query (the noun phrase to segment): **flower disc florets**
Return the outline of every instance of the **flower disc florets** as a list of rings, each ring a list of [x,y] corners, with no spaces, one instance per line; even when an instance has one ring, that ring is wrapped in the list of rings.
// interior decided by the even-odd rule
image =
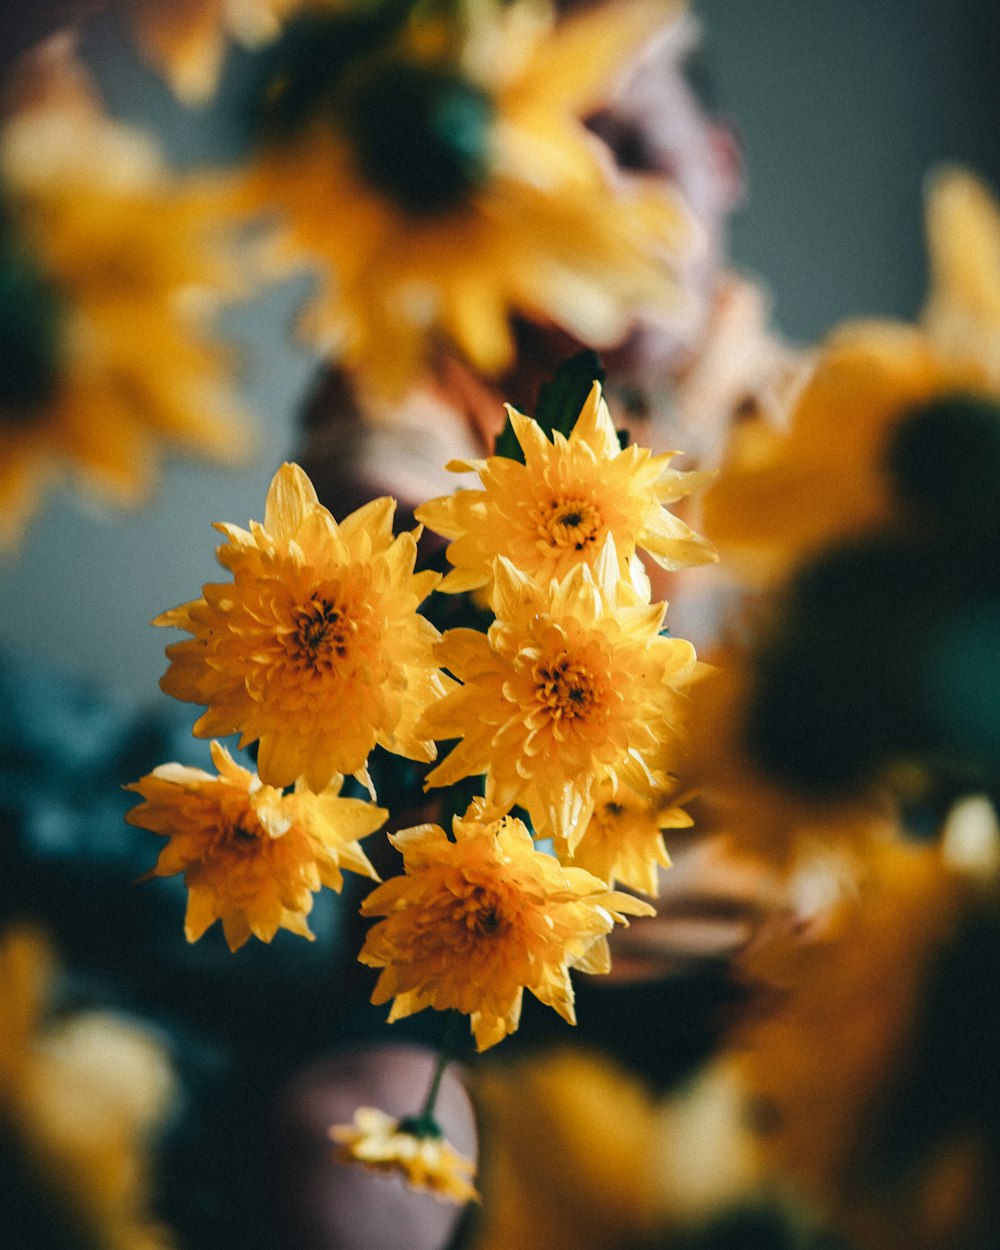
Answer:
[[[650,915],[653,909],[633,897],[608,890],[604,882],[581,869],[563,867],[555,858],[537,850],[524,823],[508,815],[496,821],[485,820],[483,800],[476,800],[465,817],[454,819],[454,841],[437,825],[425,825],[402,831],[390,839],[403,854],[405,874],[376,887],[361,906],[364,915],[385,917],[370,930],[359,958],[362,963],[383,969],[371,1000],[377,1004],[393,1000],[390,1022],[429,1007],[468,1013],[479,1050],[492,1046],[518,1027],[524,988],[574,1024],[573,993],[569,968],[603,973],[611,964],[605,935],[627,915]]]
[[[497,563],[495,590],[497,618],[486,635],[462,628],[447,632],[437,651],[442,661],[463,684],[426,713],[421,728],[438,739],[461,738],[449,756],[428,775],[427,785],[449,785],[466,776],[486,773],[486,800],[492,814],[499,815],[518,803],[529,812],[536,829],[566,841],[570,854],[592,814],[599,780],[606,777],[652,795],[665,741],[681,733],[677,706],[683,689],[698,668],[693,647],[684,640],[660,636],[664,604],[651,604],[619,577],[614,545],[609,537],[596,571],[579,564],[561,581],[542,586],[502,558]]]
[[[656,456],[634,444],[622,449],[599,385],[596,381],[568,438],[556,430],[551,441],[535,421],[508,407],[511,423],[524,454],[524,463],[497,455],[482,461],[453,461],[448,467],[458,472],[478,471],[484,489],[467,489],[428,502],[417,510],[417,518],[452,541],[447,552],[454,568],[442,583],[441,590],[458,592],[490,585],[496,559],[502,554],[525,573],[543,583],[566,576],[577,564],[597,565],[609,536],[613,537],[621,576],[627,577],[637,548],[644,551],[663,567],[671,569],[715,560],[713,548],[664,507],[703,484],[710,474],[681,472],[668,467],[673,453]]]
[[[382,825],[388,812],[367,802],[339,797],[341,778],[319,795],[300,787],[291,795],[262,784],[254,774],[236,764],[222,745],[212,743],[212,754],[219,776],[177,764],[166,764],[129,786],[146,800],[126,814],[129,823],[170,838],[150,876],[170,876],[182,872],[190,893],[184,930],[189,941],[194,942],[219,918],[231,950],[239,948],[252,935],[269,942],[280,927],[311,938],[306,918],[312,907],[312,894],[323,885],[340,891],[343,867],[375,878],[375,873],[358,841]]]
[[[205,585],[203,597],[162,614],[153,623],[188,630],[194,637],[166,648],[171,664],[160,685],[176,698],[209,705],[193,731],[203,738],[241,732],[241,745],[260,739],[258,770],[269,785],[286,786],[302,775],[313,790],[321,790],[335,773],[361,773],[375,743],[414,759],[434,759],[434,743],[414,730],[419,711],[444,693],[447,684],[431,655],[438,633],[416,610],[438,579],[433,572],[414,574],[416,534],[392,535],[393,500],[376,499],[338,524],[320,503],[309,480],[299,467],[287,463],[277,473],[269,491],[264,526],[252,522],[249,532],[230,525],[217,525],[229,541],[218,549],[218,560],[233,572],[233,583]]]

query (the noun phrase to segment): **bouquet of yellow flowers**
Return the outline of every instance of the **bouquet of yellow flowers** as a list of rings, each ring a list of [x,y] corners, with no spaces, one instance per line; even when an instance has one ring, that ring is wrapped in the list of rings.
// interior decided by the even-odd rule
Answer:
[[[312,894],[323,885],[340,890],[343,869],[376,877],[360,843],[385,823],[366,764],[375,746],[426,764],[436,759],[438,742],[452,742],[451,752],[426,775],[425,788],[443,791],[440,820],[391,833],[403,869],[364,899],[363,914],[378,918],[357,957],[381,971],[372,1002],[391,1002],[390,1022],[428,1007],[467,1014],[479,1050],[493,1045],[518,1028],[524,989],[574,1023],[572,968],[599,974],[611,966],[606,936],[615,924],[654,909],[616,884],[656,893],[657,866],[669,863],[661,829],[691,822],[676,802],[688,703],[703,670],[690,643],[663,631],[665,604],[654,602],[638,551],[671,568],[713,560],[712,548],[665,508],[704,481],[635,445],[621,446],[587,354],[572,361],[543,395],[535,419],[511,410],[499,453],[475,464],[483,486],[427,502],[417,515],[448,538],[452,573],[415,572],[418,532],[392,535],[393,499],[379,498],[337,523],[297,465],[282,465],[268,491],[264,520],[245,530],[223,523],[218,559],[233,577],[154,621],[193,635],[169,647],[165,691],[207,707],[193,731],[203,737],[240,733],[240,746],[258,742],[256,775],[239,766],[218,742],[211,744],[218,775],[167,763],[131,786],[143,799],[127,819],[168,839],[153,874],[182,873],[190,894],[184,931],[193,942],[218,918],[233,951],[253,936],[268,942],[281,927],[308,937]],[[483,625],[438,631],[418,609],[438,586],[443,593],[477,592]],[[366,1109],[355,1134],[336,1130],[354,1157],[385,1166],[385,1154],[366,1155],[387,1134],[383,1117]],[[397,1160],[413,1181],[440,1188],[425,1152],[406,1146]],[[410,1125],[414,1136],[438,1138],[432,1098]],[[348,775],[369,797],[344,797]]]

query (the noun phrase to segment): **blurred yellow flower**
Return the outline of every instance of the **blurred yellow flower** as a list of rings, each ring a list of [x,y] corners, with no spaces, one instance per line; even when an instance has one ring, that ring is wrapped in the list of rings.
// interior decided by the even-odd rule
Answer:
[[[835,540],[859,534],[886,521],[895,509],[885,455],[888,439],[908,409],[947,392],[1000,392],[1000,209],[983,185],[963,170],[943,170],[929,183],[926,211],[931,286],[919,325],[872,320],[844,323],[823,345],[814,371],[792,409],[787,431],[756,421],[737,429],[723,473],[703,498],[704,529],[728,561],[737,563],[750,577],[767,582]]]
[[[583,868],[613,886],[618,885],[653,897],[659,893],[659,869],[670,867],[671,861],[663,837],[663,829],[690,827],[694,822],[667,791],[661,791],[653,798],[638,795],[629,786],[621,785],[615,787],[609,777],[604,777],[596,787],[593,813],[571,856],[572,865]],[[556,838],[555,851],[562,859],[568,855],[567,839]]]
[[[228,944],[234,952],[252,935],[268,943],[281,927],[312,939],[306,918],[314,905],[312,895],[324,885],[340,892],[344,868],[378,879],[358,840],[380,828],[389,813],[365,801],[339,797],[342,778],[336,777],[327,789],[317,795],[299,785],[291,795],[262,784],[257,776],[235,763],[224,747],[214,741],[210,746],[218,775],[177,764],[165,764],[128,787],[146,800],[126,813],[127,822],[169,838],[149,876],[167,877],[182,872],[189,894],[184,933],[194,943],[219,918]]]
[[[656,456],[634,444],[622,449],[599,385],[596,381],[568,438],[556,430],[551,441],[535,421],[508,407],[511,423],[524,453],[524,463],[496,455],[480,461],[452,461],[448,467],[456,472],[478,471],[484,490],[463,490],[429,501],[416,510],[417,519],[451,540],[447,555],[454,567],[441,584],[442,591],[464,591],[489,585],[497,557],[504,554],[519,570],[543,583],[564,577],[581,562],[593,567],[601,557],[608,535],[613,536],[621,576],[627,578],[635,551],[640,548],[666,569],[710,562],[716,558],[712,546],[664,508],[705,483],[712,474],[677,471],[668,467],[673,453]]]
[[[46,485],[72,469],[82,484],[103,499],[125,507],[143,501],[154,481],[159,445],[232,462],[247,453],[247,431],[230,389],[230,359],[206,333],[207,315],[222,296],[233,297],[239,289],[235,267],[220,246],[221,192],[212,182],[171,178],[147,136],[104,117],[59,40],[29,63],[28,100],[0,127],[0,340],[7,360],[0,383],[0,547],[15,543]]]
[[[583,9],[557,24],[550,8],[536,4],[468,6],[476,18],[444,40],[436,17],[415,20],[390,52],[354,69],[339,121],[335,106],[263,149],[245,180],[247,205],[285,214],[273,240],[275,264],[318,263],[324,267],[301,330],[374,389],[392,396],[403,393],[443,337],[483,373],[496,374],[513,360],[512,312],[555,324],[597,348],[621,340],[640,306],[680,310],[672,257],[695,236],[687,211],[659,181],[624,175],[613,186],[604,153],[582,120],[604,101],[621,67],[668,17],[671,7],[642,0],[624,0]]]
[[[463,684],[427,711],[421,726],[436,739],[462,739],[427,778],[427,786],[447,786],[467,776],[486,773],[486,801],[495,816],[519,804],[528,811],[537,832],[563,839],[572,854],[594,810],[599,779],[630,786],[642,795],[655,796],[659,765],[672,739],[682,734],[678,705],[699,667],[691,643],[660,635],[665,604],[651,604],[618,576],[618,562],[610,536],[595,568],[577,564],[562,581],[541,585],[502,558],[497,562],[495,586],[496,619],[486,635],[465,628],[447,631],[438,649],[439,658]]]
[[[166,648],[171,664],[160,683],[166,694],[209,707],[193,727],[197,736],[212,737],[241,732],[241,747],[259,738],[258,772],[267,785],[286,786],[303,777],[311,789],[321,791],[335,773],[365,775],[367,757],[377,742],[389,750],[421,761],[435,758],[434,743],[415,727],[419,712],[446,691],[447,682],[432,658],[438,632],[416,610],[440,576],[432,572],[414,573],[417,531],[393,537],[394,500],[376,499],[338,523],[318,499],[310,480],[298,466],[285,464],[277,472],[268,491],[264,524],[251,522],[250,532],[222,522],[216,526],[228,540],[216,550],[220,562],[233,573],[233,583],[205,585],[202,597],[159,615],[152,623],[186,630],[195,636]]]
[[[148,61],[164,74],[178,98],[187,104],[202,104],[210,98],[216,88],[229,36],[250,48],[273,39],[279,32],[283,19],[302,6],[305,0],[124,0],[141,50]]]
[[[362,1106],[356,1111],[353,1125],[331,1126],[330,1137],[339,1144],[334,1154],[341,1162],[356,1162],[375,1172],[400,1175],[410,1187],[433,1194],[436,1198],[461,1204],[478,1199],[478,1194],[471,1182],[475,1175],[475,1164],[459,1154],[447,1140],[437,1134],[408,1131],[406,1124],[376,1108]]]
[[[35,929],[8,929],[0,941],[0,1110],[6,1128],[12,1128],[29,1161],[55,1193],[62,1195],[94,1244],[105,1250],[169,1250],[175,1239],[152,1218],[150,1140],[170,1109],[176,1092],[174,1076],[162,1046],[153,1034],[109,1013],[91,1011],[74,1013],[49,1022],[44,1016],[56,967],[48,942]]]
[[[518,1027],[524,988],[574,1024],[574,993],[568,969],[605,973],[611,965],[606,934],[627,915],[649,915],[653,908],[631,896],[607,890],[607,884],[581,869],[563,867],[556,858],[537,850],[524,823],[510,815],[490,822],[482,800],[475,800],[465,817],[453,821],[454,841],[437,825],[418,826],[390,836],[404,858],[404,874],[377,886],[362,904],[363,915],[385,917],[370,929],[359,957],[362,963],[383,969],[371,998],[376,1005],[393,999],[390,1022],[430,1007],[467,1013],[479,1051],[494,1045]]]
[[[780,1176],[822,1209],[836,1211],[848,1236],[859,1232],[874,1245],[972,1245],[954,1232],[934,1235],[930,1208],[925,1205],[933,1178],[924,1166],[907,1169],[906,1180],[892,1185],[871,1185],[855,1171],[869,1157],[862,1148],[874,1125],[886,1122],[871,1112],[885,1094],[887,1072],[899,1080],[908,1069],[929,976],[958,923],[963,900],[962,884],[942,862],[939,845],[873,841],[857,864],[857,884],[819,931],[792,925],[774,932],[750,954],[744,968],[749,979],[777,989],[772,1010],[749,1017],[736,1028],[732,1048],[715,1065],[733,1073],[741,1085],[741,1107],[761,1108],[765,1119],[758,1127],[749,1115],[749,1136],[766,1176]],[[970,1212],[953,1212],[963,1224]],[[845,1192],[854,1200],[845,1210]]]

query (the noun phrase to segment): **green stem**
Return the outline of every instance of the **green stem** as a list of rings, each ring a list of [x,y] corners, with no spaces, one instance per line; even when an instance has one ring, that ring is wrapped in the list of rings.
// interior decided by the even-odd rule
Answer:
[[[406,1117],[400,1121],[400,1129],[417,1137],[439,1137],[444,1135],[434,1116],[434,1112],[444,1072],[454,1053],[458,1039],[458,1032],[463,1018],[459,1012],[450,1012],[444,1027],[435,1067],[424,1103],[419,1113],[415,1116]]]

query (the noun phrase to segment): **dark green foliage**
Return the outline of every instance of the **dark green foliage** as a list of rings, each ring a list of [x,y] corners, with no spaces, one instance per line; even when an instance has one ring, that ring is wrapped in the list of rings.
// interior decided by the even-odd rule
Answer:
[[[595,381],[604,382],[605,371],[597,354],[588,349],[576,354],[562,363],[551,380],[540,388],[534,419],[549,438],[556,431],[569,436]],[[524,463],[524,457],[509,418],[496,442],[495,454]]]

